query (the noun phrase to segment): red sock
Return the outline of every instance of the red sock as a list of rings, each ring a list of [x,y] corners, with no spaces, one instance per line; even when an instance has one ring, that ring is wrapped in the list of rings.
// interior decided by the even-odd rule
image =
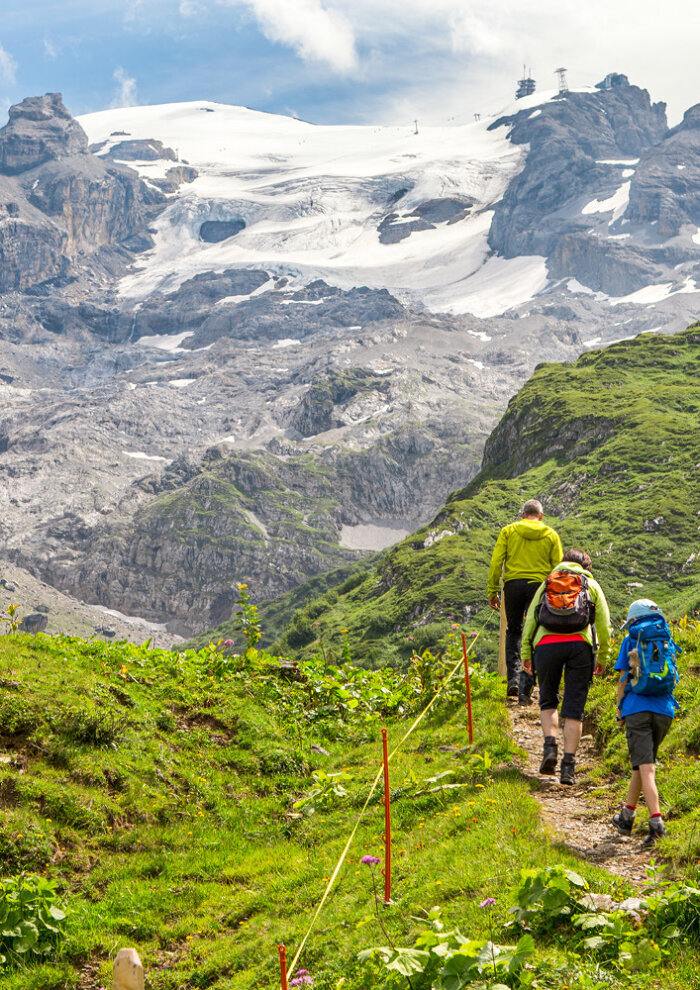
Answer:
[[[634,806],[626,803],[624,806],[627,809],[632,812],[636,811],[636,805]]]
[[[654,818],[660,819],[662,818],[662,814],[660,813],[656,813],[650,816],[651,819],[656,819]]]

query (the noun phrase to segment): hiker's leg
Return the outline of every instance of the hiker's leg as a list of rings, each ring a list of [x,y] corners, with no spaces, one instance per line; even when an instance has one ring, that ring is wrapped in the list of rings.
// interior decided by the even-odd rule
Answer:
[[[533,664],[533,674],[529,674],[521,668],[519,678],[519,699],[523,702],[529,704],[532,692],[535,682],[535,670]],[[527,613],[533,598],[541,583],[528,581],[523,590],[523,614]]]
[[[582,733],[583,725],[582,721],[577,720],[570,718],[566,718],[564,722],[563,732],[564,750],[564,754],[574,755],[577,751],[580,741]]]
[[[564,662],[560,644],[546,644],[537,646],[534,652],[533,665],[537,672],[537,678],[539,685],[539,692],[540,714],[543,733],[545,739],[551,736],[556,737],[559,724],[558,706],[559,702],[559,687],[561,680]]]
[[[655,766],[652,762],[647,764],[640,764],[638,772],[641,779],[641,787],[649,813],[650,817],[660,815],[660,804],[658,791],[655,779]]]
[[[574,756],[577,751],[582,732],[583,715],[588,694],[592,669],[592,650],[589,644],[581,640],[560,644],[567,652],[564,675],[564,691],[561,709],[561,716],[564,721],[564,755]]]
[[[504,583],[504,604],[507,625],[506,634],[506,658],[508,693],[517,693],[521,668],[520,648],[524,616],[524,600],[525,588],[530,582],[518,578]]]
[[[628,789],[626,804],[631,809],[636,808],[642,789],[642,782],[640,773],[638,768],[633,770]]]

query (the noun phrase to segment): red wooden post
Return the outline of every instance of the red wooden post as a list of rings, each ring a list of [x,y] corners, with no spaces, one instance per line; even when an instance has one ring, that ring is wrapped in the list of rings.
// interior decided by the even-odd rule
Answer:
[[[470,745],[473,744],[473,733],[472,710],[470,682],[468,655],[467,648],[466,635],[462,633],[463,654],[465,674],[466,704],[468,715],[468,728]]]
[[[385,881],[384,898],[384,903],[388,905],[391,901],[391,828],[390,795],[388,752],[388,738],[387,729],[383,728],[382,733],[384,779],[384,796],[383,801],[385,812],[385,829],[383,839],[385,847],[385,860],[383,872]]]
[[[281,982],[281,990],[288,990],[287,964],[286,951],[285,945],[280,944],[278,948],[279,953]]]

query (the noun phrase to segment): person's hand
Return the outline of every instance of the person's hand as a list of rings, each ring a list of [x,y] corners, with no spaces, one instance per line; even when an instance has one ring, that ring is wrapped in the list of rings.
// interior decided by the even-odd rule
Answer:
[[[522,668],[528,675],[532,675],[532,659],[522,659]]]
[[[616,719],[618,726],[622,726],[624,723],[624,719],[621,713],[618,708],[616,715]]]
[[[488,599],[490,606],[495,610],[500,610],[500,597],[497,593],[496,595]]]
[[[596,676],[600,676],[604,673],[605,669],[603,665],[599,663],[596,663],[594,670],[594,675]]]

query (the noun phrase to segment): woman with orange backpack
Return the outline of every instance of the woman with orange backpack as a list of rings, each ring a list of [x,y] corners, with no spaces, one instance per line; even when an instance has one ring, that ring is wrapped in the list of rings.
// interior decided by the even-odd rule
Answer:
[[[603,591],[591,574],[591,557],[583,551],[571,548],[563,556],[562,562],[550,573],[535,594],[526,617],[522,648],[523,668],[531,674],[534,661],[539,687],[539,699],[544,742],[540,773],[554,775],[558,761],[559,691],[563,674],[564,689],[560,715],[563,720],[563,754],[560,770],[560,783],[571,785],[575,784],[575,757],[581,736],[584,710],[593,673],[601,674],[608,652],[611,632],[609,610]]]

